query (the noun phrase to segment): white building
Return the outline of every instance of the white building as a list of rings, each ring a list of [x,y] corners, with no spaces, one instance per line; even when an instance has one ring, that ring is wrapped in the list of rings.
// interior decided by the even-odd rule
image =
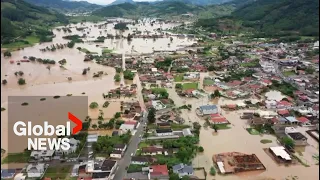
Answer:
[[[157,100],[153,101],[152,102],[152,106],[157,110],[165,109],[166,107],[161,101]]]
[[[35,151],[36,150],[32,151],[30,157],[35,160],[44,161],[49,161],[51,160],[53,156],[55,151],[53,150],[49,150]]]
[[[135,129],[135,125],[131,124],[122,124],[119,129],[121,133],[121,134],[125,134],[126,133],[130,130],[131,134],[134,130]]]
[[[290,154],[288,154],[283,146],[279,146],[275,147],[270,147],[269,149],[273,154],[274,155],[277,157],[287,161],[291,161],[292,160]]]
[[[45,171],[46,165],[44,163],[40,163],[38,164],[30,164],[28,165],[26,170],[27,174],[28,177],[31,178],[37,178],[42,177],[42,176]]]
[[[314,44],[313,49],[319,49],[319,41],[316,41]]]
[[[96,134],[89,134],[87,137],[87,142],[97,142],[98,138],[98,135]]]
[[[123,152],[118,150],[114,150],[110,155],[111,158],[120,159],[122,158],[122,154]]]
[[[77,149],[79,144],[80,144],[80,141],[73,138],[72,138],[70,139],[69,140],[70,148],[68,150],[64,150],[60,149],[56,151],[57,156],[58,155],[61,154],[59,155],[66,154],[70,154],[76,152]]]

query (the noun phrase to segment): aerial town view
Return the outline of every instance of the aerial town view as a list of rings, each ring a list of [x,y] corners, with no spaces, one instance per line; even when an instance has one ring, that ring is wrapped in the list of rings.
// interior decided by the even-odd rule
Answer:
[[[319,0],[313,0],[102,0],[1,0],[1,179],[20,180],[256,180],[319,180]],[[47,132],[48,148],[43,148],[40,141]],[[46,121],[52,124],[52,135],[46,129]],[[18,131],[16,122],[20,123]]]

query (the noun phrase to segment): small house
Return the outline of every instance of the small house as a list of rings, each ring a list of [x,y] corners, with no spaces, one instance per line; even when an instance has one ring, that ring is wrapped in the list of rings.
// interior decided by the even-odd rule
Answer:
[[[110,155],[111,158],[121,159],[123,154],[123,152],[119,150],[113,150],[113,151]]]
[[[181,179],[184,176],[192,176],[194,174],[193,167],[188,165],[186,165],[182,163],[175,165],[172,167],[174,173],[178,174]]]
[[[205,116],[207,115],[214,114],[218,113],[218,107],[215,105],[202,105],[204,106],[200,106],[197,110],[197,114],[201,116]]]

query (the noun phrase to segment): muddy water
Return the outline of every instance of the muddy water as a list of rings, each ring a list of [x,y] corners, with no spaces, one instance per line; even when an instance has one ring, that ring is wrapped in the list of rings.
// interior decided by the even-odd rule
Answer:
[[[301,179],[306,180],[315,180],[319,178],[319,172],[318,167],[310,157],[315,153],[319,152],[314,146],[307,146],[303,153],[303,157],[309,163],[310,167],[305,167],[301,165],[296,165],[288,167],[278,165],[264,152],[263,148],[268,148],[272,146],[278,146],[277,142],[275,137],[271,135],[255,136],[248,133],[245,128],[247,127],[246,121],[241,120],[240,117],[241,111],[235,112],[224,112],[222,109],[222,113],[230,122],[231,129],[223,130],[219,130],[218,133],[214,133],[212,129],[202,127],[200,134],[200,146],[204,147],[205,151],[194,158],[193,165],[195,167],[204,167],[208,173],[209,177],[206,179],[227,180],[268,180],[272,179],[279,180],[283,180],[290,176],[297,176]],[[251,154],[256,154],[260,160],[265,166],[267,170],[265,171],[259,171],[243,173],[235,175],[217,175],[214,177],[209,174],[211,165],[213,167],[212,155],[225,152],[235,152],[233,151]],[[186,119],[186,124],[192,124],[188,121],[195,122],[199,122],[202,126],[205,121],[197,116],[194,111],[198,106],[210,103],[206,97],[204,100],[198,99],[188,99],[180,98],[173,90],[169,90],[170,96],[178,107],[184,104],[192,104],[192,111],[182,110],[182,117]],[[263,144],[259,142],[263,139],[269,139],[273,142],[269,144]],[[224,103],[228,101],[221,98],[214,104]]]

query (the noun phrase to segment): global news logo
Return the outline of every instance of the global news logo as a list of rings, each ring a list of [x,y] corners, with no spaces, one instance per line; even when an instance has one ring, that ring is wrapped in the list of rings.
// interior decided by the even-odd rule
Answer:
[[[65,125],[60,125],[52,126],[48,121],[44,121],[42,125],[35,125],[33,126],[31,120],[26,123],[22,121],[16,121],[13,127],[13,132],[18,136],[28,136],[28,143],[27,150],[59,150],[61,149],[66,151],[70,149],[70,141],[67,137],[71,135],[71,124],[68,120]],[[72,114],[73,113],[68,112],[68,119],[75,123],[76,125],[72,130],[72,134],[76,134],[82,130],[82,121]],[[40,137],[38,136],[48,136],[48,138]],[[49,137],[53,135],[55,137]]]

